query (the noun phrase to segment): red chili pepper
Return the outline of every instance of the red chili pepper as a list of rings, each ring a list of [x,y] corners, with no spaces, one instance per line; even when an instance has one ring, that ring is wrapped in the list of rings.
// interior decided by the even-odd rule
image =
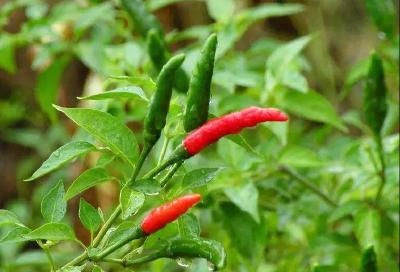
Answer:
[[[252,127],[261,122],[272,121],[287,121],[288,119],[286,114],[276,109],[270,108],[249,107],[238,112],[234,112],[214,119],[210,120],[200,127],[192,132],[184,139],[183,143],[184,147],[189,154],[190,155],[194,155],[198,153],[207,146],[226,135],[239,133],[243,128]]]
[[[141,228],[144,233],[148,235],[157,231],[176,219],[201,200],[201,194],[191,194],[176,199],[171,202],[165,204],[151,211],[144,219],[141,224]]]
[[[165,162],[154,169],[145,176],[148,177],[153,177],[169,166],[176,163],[184,160],[198,153],[209,145],[215,142],[225,135],[239,133],[242,129],[255,126],[259,123],[269,121],[287,121],[288,119],[287,115],[277,109],[269,108],[250,107],[237,112],[235,112],[210,120],[187,135],[182,144],[178,146]]]

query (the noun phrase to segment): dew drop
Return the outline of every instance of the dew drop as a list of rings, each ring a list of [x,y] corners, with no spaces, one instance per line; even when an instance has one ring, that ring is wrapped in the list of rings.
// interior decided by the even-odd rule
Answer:
[[[213,263],[209,262],[207,262],[207,267],[209,271],[215,271],[215,265]]]
[[[177,258],[176,261],[179,266],[187,268],[191,265],[192,262],[191,261],[184,258]]]

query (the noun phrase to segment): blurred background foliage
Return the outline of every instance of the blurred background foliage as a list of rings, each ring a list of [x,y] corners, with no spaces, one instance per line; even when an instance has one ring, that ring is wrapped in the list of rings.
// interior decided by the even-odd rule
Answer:
[[[219,39],[216,65],[212,85],[211,114],[219,115],[251,105],[280,107],[290,114],[290,122],[286,124],[267,124],[220,142],[186,163],[183,172],[202,167],[220,168],[214,180],[207,185],[192,190],[201,192],[205,197],[204,205],[196,212],[201,223],[202,235],[223,242],[228,254],[227,271],[311,271],[315,265],[321,271],[357,271],[361,250],[372,243],[377,248],[380,271],[398,271],[399,257],[399,159],[398,108],[399,64],[398,2],[387,0],[314,0],[292,1],[230,0],[147,0],[146,5],[159,19],[166,33],[167,42],[174,52],[184,52],[187,56],[183,68],[190,73],[204,41],[211,32],[217,32]],[[133,23],[118,1],[84,0],[65,1],[47,0],[0,0],[0,184],[0,207],[12,210],[28,225],[37,226],[43,222],[40,213],[40,202],[44,193],[61,178],[70,183],[82,172],[98,163],[99,154],[92,153],[38,182],[24,183],[23,179],[29,177],[54,150],[71,139],[86,137],[74,124],[56,112],[52,104],[68,107],[96,107],[123,119],[141,141],[142,121],[148,104],[143,99],[94,101],[75,99],[119,87],[140,85],[149,98],[153,88],[147,79],[156,75],[145,49],[145,40],[139,36]],[[388,111],[382,131],[386,164],[386,182],[380,203],[373,201],[380,182],[378,156],[369,130],[362,115],[362,89],[368,65],[368,56],[373,49],[383,58],[388,91]],[[30,243],[16,244],[2,243],[0,247],[0,271],[46,271],[47,258]],[[112,183],[106,183],[84,193],[85,199],[108,214],[118,199],[118,186]],[[207,263],[197,259],[186,269],[169,260],[159,260],[137,271],[207,271]],[[88,243],[89,236],[77,218],[78,198],[69,202],[68,220],[72,222],[80,239]],[[174,95],[170,124],[175,124],[184,103],[184,95]],[[54,256],[61,262],[73,252],[73,246],[65,243]],[[158,143],[155,155],[162,147]],[[179,142],[179,136],[171,146]],[[109,271],[121,271],[111,267]]]

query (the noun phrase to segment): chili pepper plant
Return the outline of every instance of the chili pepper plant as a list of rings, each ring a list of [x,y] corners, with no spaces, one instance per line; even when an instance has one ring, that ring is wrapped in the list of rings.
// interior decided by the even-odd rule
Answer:
[[[349,6],[363,10],[362,26],[354,29],[368,29],[373,41],[349,45],[352,39],[339,41],[347,48],[357,47],[357,54],[341,62],[356,64],[345,71],[326,53],[327,35],[334,27],[324,28],[317,11],[338,1],[317,1],[313,4],[232,0],[172,1],[148,0],[72,1],[16,0],[7,2],[0,10],[0,27],[6,26],[15,13],[22,12],[24,19],[17,31],[0,31],[0,68],[10,74],[18,73],[20,69],[15,61],[25,52],[31,58],[30,69],[35,72],[36,80],[29,96],[17,95],[5,103],[0,96],[0,149],[4,142],[25,148],[26,156],[18,162],[16,197],[8,199],[0,211],[0,272],[81,271],[204,271],[261,272],[398,271],[399,210],[398,55],[399,38],[395,5],[389,0],[349,1]],[[174,14],[191,4],[204,8],[205,24],[183,27]],[[77,91],[70,75],[79,66],[81,89]],[[270,29],[285,29],[290,35],[279,35]],[[202,13],[191,14],[187,18],[195,20]]]

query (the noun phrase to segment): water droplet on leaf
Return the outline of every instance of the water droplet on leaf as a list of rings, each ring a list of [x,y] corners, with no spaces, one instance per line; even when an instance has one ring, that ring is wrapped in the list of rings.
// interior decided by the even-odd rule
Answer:
[[[191,260],[188,260],[184,258],[177,258],[176,261],[179,266],[187,268],[191,265]]]

